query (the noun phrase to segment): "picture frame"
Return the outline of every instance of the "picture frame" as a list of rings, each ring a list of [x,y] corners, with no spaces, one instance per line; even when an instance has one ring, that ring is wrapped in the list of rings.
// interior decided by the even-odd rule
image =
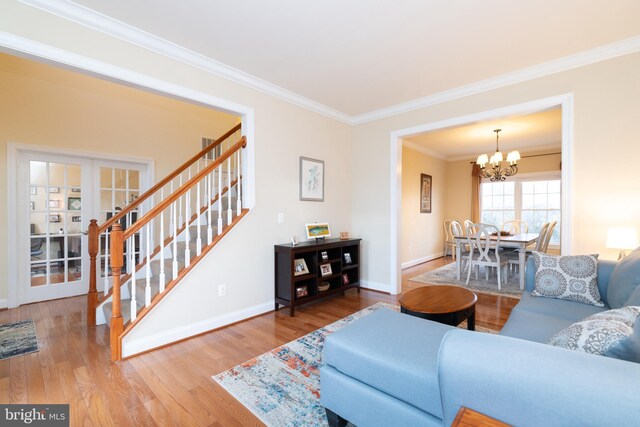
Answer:
[[[56,214],[57,215],[50,215],[49,218],[49,222],[52,223],[60,223],[61,221],[61,216]]]
[[[420,183],[420,213],[432,213],[432,176],[425,174],[421,174]]]
[[[328,252],[326,251],[322,251],[321,254],[321,258],[323,261],[327,261],[328,259]]]
[[[37,186],[30,186],[30,195],[37,195]]]
[[[340,232],[340,239],[343,240],[347,240],[351,237],[350,236],[349,232]]]
[[[309,274],[309,270],[307,266],[306,262],[304,258],[294,259],[294,276],[299,276],[307,274]]]
[[[59,209],[60,207],[60,201],[58,200],[49,200],[48,204],[49,208],[55,209]]]
[[[299,297],[304,297],[308,295],[308,289],[306,285],[304,285],[302,286],[296,287],[296,297],[301,298]]]
[[[36,202],[32,201],[30,203],[30,210],[33,210],[31,211],[35,210],[35,203]]]
[[[81,188],[77,187],[73,187],[72,189],[71,187],[71,192],[74,193],[81,193]]]
[[[325,264],[320,265],[320,268],[321,276],[324,277],[328,276],[332,274],[331,264],[329,263]]]
[[[351,255],[349,252],[345,252],[343,255],[345,263],[346,264],[352,264],[353,262]]]
[[[77,211],[81,210],[81,197],[68,197],[67,204],[67,209],[71,211]]]
[[[72,222],[81,222],[81,216],[72,216]]]
[[[305,224],[305,228],[307,239],[314,239],[330,237],[331,233],[330,232],[330,228],[328,223],[314,223],[310,224]]]
[[[349,278],[347,273],[342,274],[343,282],[344,285],[348,285],[350,282],[349,283]]]
[[[324,202],[324,161],[300,156],[299,164],[299,199],[302,201],[313,201]]]
[[[60,188],[58,187],[49,187],[49,191],[47,192],[51,193],[55,193],[54,194],[60,193]]]

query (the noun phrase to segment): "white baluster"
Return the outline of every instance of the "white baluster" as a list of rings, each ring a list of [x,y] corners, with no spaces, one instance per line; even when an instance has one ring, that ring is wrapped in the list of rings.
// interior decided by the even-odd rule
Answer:
[[[146,273],[145,296],[145,306],[148,307],[151,303],[151,286],[150,282],[151,276],[151,255],[152,249],[150,243],[150,237],[152,228],[153,220],[152,220],[147,224],[146,245],[147,250],[146,269]]]
[[[228,187],[227,196],[227,201],[228,205],[227,214],[227,224],[230,225],[232,221],[232,213],[233,215],[231,200],[231,158],[230,156],[227,160],[227,174],[228,182],[227,189]]]
[[[237,159],[236,180],[237,180],[236,184],[237,206],[237,215],[239,216],[242,210],[241,187],[241,155],[242,149],[240,148],[237,152]]]
[[[135,247],[134,243],[135,237],[135,232],[127,241],[129,249],[129,268],[131,272],[131,278],[130,282],[131,288],[131,322],[135,321],[137,314],[136,286],[135,273],[135,257],[133,248]]]
[[[179,208],[179,214],[178,227],[182,227],[183,221],[182,205],[181,200],[182,202],[182,196],[180,196],[178,200]],[[179,188],[181,188],[183,183],[182,180],[182,172],[179,176]]]
[[[189,189],[185,194],[185,213],[187,220],[184,225],[185,229],[185,267],[190,266],[190,226],[189,222],[190,218],[190,194],[191,190]]]
[[[173,228],[173,249],[172,276],[173,280],[176,280],[178,275],[177,246],[177,227],[174,221]],[[177,200],[172,205],[173,213],[175,219],[177,207]]]
[[[196,224],[197,228],[196,251],[198,257],[201,253],[201,246],[202,242],[201,235],[201,223],[200,219],[201,213],[201,200],[200,185],[200,181],[198,181],[197,186],[197,196],[196,211],[197,219]]]
[[[218,225],[217,223],[218,231],[218,235],[221,235],[223,226],[222,215],[222,164],[220,164],[218,168],[218,188],[217,192],[218,200]]]
[[[164,292],[165,286],[165,262],[164,251],[165,247],[164,240],[164,209],[160,214],[160,257],[159,261],[160,265],[159,279],[159,293]],[[161,192],[161,194],[161,200],[163,197]]]
[[[209,192],[207,192],[207,218],[208,222],[207,235],[207,245],[210,245],[212,242],[212,237],[213,230],[212,232],[211,217],[211,209],[212,191],[213,175],[212,171],[207,177],[209,184]]]
[[[109,239],[109,233],[108,228],[105,234],[105,258],[104,281],[104,295],[107,295],[109,291],[109,260],[110,256]]]
[[[175,237],[175,234],[173,234],[174,231],[175,217],[173,209],[170,209],[169,229],[172,237]],[[170,185],[170,196],[173,192],[173,180],[171,180]]]

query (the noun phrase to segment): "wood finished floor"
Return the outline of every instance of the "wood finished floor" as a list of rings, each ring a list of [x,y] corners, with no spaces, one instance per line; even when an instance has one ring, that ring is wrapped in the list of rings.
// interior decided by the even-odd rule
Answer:
[[[0,311],[0,324],[34,318],[40,348],[39,352],[0,361],[0,403],[70,403],[71,426],[244,426],[263,425],[259,420],[211,379],[211,375],[218,373],[377,302],[397,303],[397,297],[364,290],[359,295],[352,289],[343,297],[338,296],[297,308],[295,318],[289,318],[287,309],[269,313],[118,363],[110,363],[108,327],[86,327],[85,296],[27,305],[14,309]],[[476,325],[498,330],[502,327],[517,299],[479,294],[476,311]],[[442,258],[402,271],[403,291],[424,285],[407,279],[451,262]]]

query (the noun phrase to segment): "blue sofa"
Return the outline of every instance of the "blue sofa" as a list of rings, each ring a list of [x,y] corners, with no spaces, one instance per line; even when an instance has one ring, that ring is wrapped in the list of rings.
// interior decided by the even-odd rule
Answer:
[[[450,426],[462,405],[512,425],[525,426],[611,426],[640,425],[640,364],[556,347],[545,344],[555,333],[587,316],[610,309],[567,301],[531,296],[534,284],[535,266],[529,259],[525,292],[499,335],[467,331],[385,309],[381,309],[328,336],[323,354],[325,364],[321,369],[321,399],[331,426],[345,425],[347,421],[358,426]],[[600,260],[598,270],[598,288],[606,305],[609,297],[619,305],[640,305],[640,291],[631,296],[639,300],[633,304],[625,304],[631,291],[609,292],[608,285],[615,263]]]

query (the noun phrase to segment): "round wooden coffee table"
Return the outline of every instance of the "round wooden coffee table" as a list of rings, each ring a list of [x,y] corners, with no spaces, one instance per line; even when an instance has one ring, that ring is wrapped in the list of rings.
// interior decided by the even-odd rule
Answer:
[[[447,285],[432,285],[417,288],[406,292],[402,294],[399,300],[401,308],[401,312],[418,317],[435,321],[453,326],[457,326],[466,319],[468,330],[475,330],[475,306],[477,299],[476,294],[469,290],[460,287]]]

